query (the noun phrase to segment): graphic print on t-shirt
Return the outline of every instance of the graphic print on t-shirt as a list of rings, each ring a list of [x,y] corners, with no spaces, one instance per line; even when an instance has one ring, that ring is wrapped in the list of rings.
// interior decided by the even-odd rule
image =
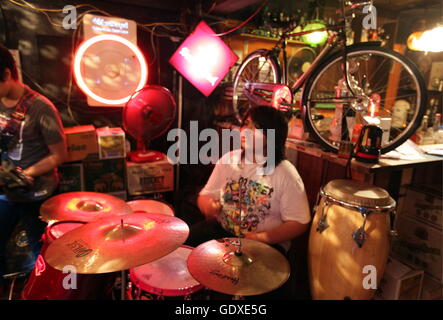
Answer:
[[[220,217],[220,222],[225,229],[236,235],[244,235],[250,232],[255,232],[258,226],[270,213],[271,206],[270,201],[274,190],[269,186],[247,178],[240,177],[238,180],[230,179],[226,184],[222,192],[222,197],[223,213]],[[243,210],[243,216],[241,213]]]

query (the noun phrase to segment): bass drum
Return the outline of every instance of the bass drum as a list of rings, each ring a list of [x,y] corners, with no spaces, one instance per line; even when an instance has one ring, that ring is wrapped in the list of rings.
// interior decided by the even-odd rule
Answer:
[[[25,300],[94,300],[105,299],[108,291],[110,292],[114,283],[115,277],[115,273],[101,274],[73,274],[71,269],[66,274],[50,266],[44,259],[44,254],[51,243],[68,232],[84,225],[86,222],[74,221],[59,221],[47,227],[45,234],[43,236],[43,245],[42,250],[36,261],[35,266],[22,292],[22,298]]]
[[[310,233],[308,255],[310,284],[312,297],[317,300],[340,300],[344,299],[361,300],[367,300],[372,298],[380,283],[388,257],[389,249],[390,214],[395,208],[395,202],[384,189],[359,182],[350,180],[333,180],[321,189]]]

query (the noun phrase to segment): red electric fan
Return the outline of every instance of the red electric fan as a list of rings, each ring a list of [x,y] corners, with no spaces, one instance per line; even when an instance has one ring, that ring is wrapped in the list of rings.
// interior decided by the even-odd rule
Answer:
[[[173,96],[169,90],[164,87],[155,85],[148,85],[133,94],[124,107],[122,117],[124,130],[137,140],[137,150],[133,151],[128,154],[130,161],[135,163],[158,161],[164,159],[165,155],[158,151],[147,149],[150,141],[164,134],[166,130],[170,127],[174,120],[176,115],[176,105]]]

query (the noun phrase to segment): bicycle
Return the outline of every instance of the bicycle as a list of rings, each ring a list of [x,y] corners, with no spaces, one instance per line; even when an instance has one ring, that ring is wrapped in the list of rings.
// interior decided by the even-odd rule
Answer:
[[[249,54],[240,65],[234,77],[233,86],[233,107],[236,119],[240,122],[248,109],[254,104],[263,104],[272,105],[275,97],[280,96],[280,104],[273,106],[288,111],[295,110],[293,98],[298,91],[302,90],[299,109],[308,132],[328,151],[337,152],[342,141],[351,140],[355,123],[371,121],[379,125],[388,133],[382,146],[381,153],[393,150],[404,142],[417,130],[426,109],[427,93],[424,80],[413,62],[406,57],[392,50],[380,47],[380,43],[368,42],[346,46],[346,30],[353,18],[355,11],[361,7],[374,4],[372,0],[358,3],[343,0],[341,7],[341,23],[335,26],[304,32],[291,33],[293,25],[285,29],[273,49],[259,49]],[[308,69],[288,88],[288,77],[286,48],[287,38],[320,31],[328,31],[328,40]],[[279,61],[280,53],[282,53],[283,67]]]

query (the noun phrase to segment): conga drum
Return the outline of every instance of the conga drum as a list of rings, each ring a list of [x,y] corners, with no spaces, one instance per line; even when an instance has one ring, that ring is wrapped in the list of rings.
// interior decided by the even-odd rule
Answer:
[[[332,180],[320,190],[309,238],[308,260],[311,291],[313,299],[322,300],[339,300],[343,299],[364,300],[371,299],[379,285],[387,261],[389,249],[390,213],[394,211],[396,203],[384,189],[359,182],[350,180]]]

